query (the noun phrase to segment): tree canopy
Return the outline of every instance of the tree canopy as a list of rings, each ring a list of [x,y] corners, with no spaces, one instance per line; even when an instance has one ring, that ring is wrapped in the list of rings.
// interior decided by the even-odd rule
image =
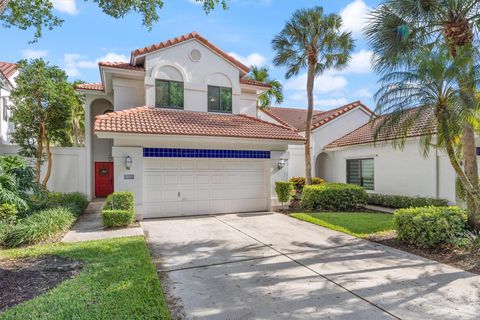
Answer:
[[[33,38],[31,42],[36,42],[41,37],[44,30],[51,30],[62,25],[64,20],[54,14],[52,0],[0,0],[0,21],[3,27],[8,28],[14,27],[23,30],[31,28],[35,30]],[[84,0],[85,2],[89,1],[94,3],[107,15],[117,19],[122,18],[131,13],[136,13],[142,15],[142,24],[150,30],[159,19],[158,10],[162,9],[164,5],[164,0]],[[210,13],[216,6],[221,5],[223,9],[227,9],[227,0],[194,0],[202,5],[203,9],[206,14]]]

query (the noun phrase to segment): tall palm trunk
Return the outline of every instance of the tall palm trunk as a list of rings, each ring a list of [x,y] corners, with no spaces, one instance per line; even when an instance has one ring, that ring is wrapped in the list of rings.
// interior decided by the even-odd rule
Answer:
[[[307,96],[308,104],[306,124],[305,139],[306,137],[305,148],[305,184],[310,185],[312,180],[311,153],[311,129],[313,110],[313,103],[314,105],[313,96],[314,80],[315,76],[316,62],[316,58],[314,63],[309,61],[308,67],[307,78]]]
[[[479,189],[477,157],[476,153],[475,136],[474,130],[471,126],[466,124],[463,130],[462,139],[462,144],[464,163],[464,171],[469,181],[476,190],[477,195],[473,195],[472,193],[466,192],[466,198],[468,214],[468,220],[470,227],[476,230],[480,230],[480,209],[478,195]]]

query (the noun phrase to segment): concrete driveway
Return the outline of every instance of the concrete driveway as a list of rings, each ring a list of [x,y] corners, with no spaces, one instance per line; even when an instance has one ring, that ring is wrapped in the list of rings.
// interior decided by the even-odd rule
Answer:
[[[236,214],[202,217],[181,218],[143,221],[142,225],[155,262],[163,279],[170,302],[176,307],[175,317],[191,319],[422,319],[478,319],[480,312],[480,276],[394,249],[359,239],[291,218],[281,214],[266,213],[262,214]]]

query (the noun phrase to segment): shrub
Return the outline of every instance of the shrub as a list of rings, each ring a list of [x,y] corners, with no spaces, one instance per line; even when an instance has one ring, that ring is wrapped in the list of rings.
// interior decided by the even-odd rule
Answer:
[[[447,206],[449,201],[445,199],[441,199],[422,197],[415,197],[394,195],[374,194],[370,193],[368,196],[368,204],[377,205],[397,209],[414,207],[437,206]]]
[[[293,184],[294,191],[295,190],[299,193],[301,193],[302,192],[305,185],[305,178],[303,177],[293,177],[288,180]],[[312,180],[312,185],[316,185],[320,184],[325,183],[325,180],[321,178],[317,177],[313,177]]]
[[[0,205],[0,222],[6,223],[7,224],[11,224],[15,223],[18,217],[18,210],[16,206],[12,204],[4,203]]]
[[[132,192],[115,192],[111,194],[107,197],[107,198],[104,205],[104,209],[112,209],[129,210],[133,210],[134,208],[134,196]]]
[[[83,213],[88,204],[88,200],[84,194],[77,192],[71,193],[49,193],[48,195],[47,206],[52,208],[60,206],[68,209],[77,216]]]
[[[133,222],[134,216],[134,210],[104,209],[102,212],[102,221],[104,226],[109,227],[120,227],[127,226]]]
[[[284,204],[289,202],[291,200],[293,188],[293,184],[291,182],[287,181],[279,181],[275,182],[275,190],[278,200],[282,203],[282,207],[284,207]]]
[[[109,227],[116,227],[127,226],[133,222],[134,216],[134,196],[132,192],[114,192],[108,196],[105,202],[102,212],[102,221],[104,226]]]
[[[302,207],[308,210],[319,210],[342,211],[353,211],[365,206],[367,202],[367,195],[365,189],[359,186],[351,184],[335,183],[326,183],[318,185],[305,186],[303,192],[301,202]]]
[[[394,212],[394,222],[397,232],[397,236],[399,240],[426,247],[431,247],[436,245],[455,244],[455,241],[464,234],[467,222],[467,215],[464,209],[456,207],[437,207],[432,206],[428,207],[424,207],[403,209],[399,209]]]
[[[49,240],[59,235],[68,230],[75,221],[75,217],[68,209],[61,207],[57,208],[52,208],[37,212],[24,219],[20,220],[17,224],[8,229],[3,238],[3,244],[7,247],[16,247],[22,245],[33,244]]]

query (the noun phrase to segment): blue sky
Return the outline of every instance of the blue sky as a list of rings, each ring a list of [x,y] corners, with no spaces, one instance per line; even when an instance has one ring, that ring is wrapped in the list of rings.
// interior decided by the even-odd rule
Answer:
[[[315,93],[315,109],[328,109],[359,99],[373,109],[374,105],[372,96],[375,92],[377,78],[370,66],[370,52],[361,33],[368,9],[377,5],[379,1],[359,0],[330,0],[318,1],[296,0],[229,0],[229,9],[225,11],[219,8],[207,15],[194,0],[165,0],[164,8],[159,11],[160,20],[149,32],[141,23],[141,17],[133,14],[118,20],[109,17],[101,12],[94,4],[80,0],[52,0],[55,6],[55,13],[65,20],[64,25],[51,31],[45,31],[43,36],[36,44],[28,44],[33,34],[33,30],[0,29],[0,61],[15,62],[22,58],[42,57],[65,70],[72,80],[79,79],[89,82],[99,82],[99,76],[97,62],[101,60],[121,61],[129,58],[131,50],[168,39],[192,31],[196,31],[224,50],[248,65],[257,64],[269,66],[272,76],[284,84],[285,99],[283,107],[306,108],[305,73],[288,80],[284,79],[285,69],[272,66],[271,62],[274,56],[271,46],[271,40],[283,27],[284,23],[296,9],[322,5],[327,13],[332,12],[340,13],[344,19],[346,29],[352,30],[356,43],[351,63],[347,69],[340,72],[328,72],[316,80]]]

